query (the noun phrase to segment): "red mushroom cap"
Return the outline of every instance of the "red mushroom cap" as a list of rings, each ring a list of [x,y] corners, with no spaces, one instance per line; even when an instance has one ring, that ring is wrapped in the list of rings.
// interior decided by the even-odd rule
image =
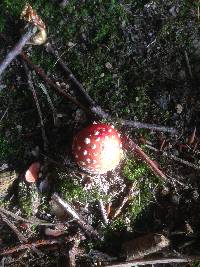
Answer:
[[[74,138],[73,143],[72,150],[76,163],[83,169],[91,173],[96,173],[100,174],[105,173],[110,170],[112,170],[118,165],[123,154],[122,149],[122,144],[120,139],[120,135],[114,128],[114,126],[102,123],[95,123],[80,131]]]
[[[40,164],[39,162],[35,162],[31,164],[25,174],[25,180],[30,183],[32,183],[36,182],[36,181],[38,178],[38,176],[40,168]]]

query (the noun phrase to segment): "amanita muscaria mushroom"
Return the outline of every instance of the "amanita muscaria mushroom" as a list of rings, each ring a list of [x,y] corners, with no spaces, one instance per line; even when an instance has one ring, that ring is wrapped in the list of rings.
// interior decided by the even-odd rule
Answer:
[[[122,145],[120,135],[114,128],[114,126],[103,123],[95,123],[85,128],[77,134],[74,138],[73,143],[72,150],[76,163],[83,169],[90,173],[94,173],[101,174],[105,173],[110,170],[113,170],[119,163],[121,159],[123,154],[122,149]]]
[[[115,169],[119,163],[123,155],[122,144],[124,149],[134,154],[135,157],[136,153],[140,158],[144,160],[156,175],[160,176],[163,180],[167,179],[166,175],[162,172],[154,161],[152,161],[146,153],[129,137],[125,135],[120,138],[120,134],[115,130],[113,125],[106,124],[102,123],[95,123],[80,131],[74,138],[73,143],[72,150],[76,163],[84,170],[90,173],[102,174],[107,172],[107,171]]]

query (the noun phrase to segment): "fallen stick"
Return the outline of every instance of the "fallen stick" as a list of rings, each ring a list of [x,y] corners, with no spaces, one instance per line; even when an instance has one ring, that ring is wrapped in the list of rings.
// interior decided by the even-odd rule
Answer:
[[[158,252],[165,248],[169,246],[170,242],[164,235],[158,234],[150,234],[152,233],[127,241],[122,244],[123,254],[123,255],[127,261],[139,259],[151,254]]]
[[[75,85],[77,90],[79,94],[89,106],[96,106],[96,104],[93,100],[85,90],[83,86],[76,78],[73,74],[72,72],[64,62],[59,56],[57,51],[55,49],[54,50],[52,46],[49,42],[45,44],[46,49],[48,53],[52,54],[56,59],[56,61],[61,67],[65,73],[74,84]]]
[[[66,93],[58,86],[45,74],[44,70],[36,65],[23,53],[20,54],[20,55],[22,59],[26,61],[30,68],[34,70],[43,80],[59,94],[65,98],[65,99],[70,101],[75,104],[80,108],[90,115],[94,116],[100,119],[105,119],[118,122],[120,125],[128,127],[137,128],[137,129],[141,128],[164,132],[168,132],[173,134],[177,132],[177,130],[172,127],[166,127],[153,124],[144,123],[126,120],[111,117],[110,115],[103,110],[100,106],[91,104],[95,103],[87,93],[81,84],[75,77],[72,73],[72,77],[73,77],[72,81],[74,81],[76,85],[79,90],[86,101],[90,106],[91,107],[87,108],[74,98],[68,94]],[[8,38],[3,34],[0,34],[1,38],[3,38],[6,42]],[[70,76],[71,71],[70,68],[68,72]],[[60,61],[60,57],[57,57],[58,62]],[[56,52],[53,53],[56,55]],[[63,64],[65,64],[64,61]]]
[[[29,70],[26,63],[24,61],[24,68],[27,78],[27,80],[29,87],[32,92],[33,98],[35,102],[38,113],[39,116],[41,129],[43,142],[44,150],[45,151],[49,150],[48,149],[48,142],[45,130],[45,128],[43,120],[42,112],[40,106],[35,89],[33,83],[30,71]]]
[[[138,129],[142,128],[151,130],[156,131],[166,132],[174,134],[178,132],[177,131],[175,128],[170,127],[160,126],[155,124],[151,124],[139,122],[135,121],[119,119],[118,122],[120,124],[123,126],[130,127]]]
[[[137,153],[139,157],[145,161],[155,174],[162,178],[165,182],[167,180],[167,176],[162,172],[154,161],[150,159],[148,155],[130,138],[126,135],[125,135],[122,140],[123,141],[123,145],[126,150],[127,148],[127,151],[130,151],[134,153]]]
[[[112,214],[108,217],[111,219],[114,219],[118,217],[121,213],[123,209],[126,204],[130,199],[132,197],[138,193],[138,190],[136,190],[137,183],[135,183],[137,182],[133,183],[131,187],[128,188],[128,191],[126,188],[127,193],[126,191],[125,195],[119,205],[115,210],[113,214],[111,213]]]
[[[11,254],[20,252],[27,249],[31,249],[34,250],[36,248],[44,246],[52,245],[56,244],[60,244],[60,241],[56,240],[39,240],[39,241],[31,243],[23,244],[10,248],[0,251],[0,256],[4,256],[11,255]]]
[[[65,201],[60,198],[57,193],[54,193],[52,196],[52,200],[59,206],[63,208],[66,213],[72,217],[79,226],[85,233],[88,237],[92,238],[97,239],[99,238],[99,234],[97,232],[92,226],[85,222],[79,214]]]
[[[26,33],[22,36],[18,42],[13,48],[7,55],[3,61],[1,62],[0,67],[0,78],[2,74],[8,66],[16,57],[18,55],[21,53],[22,49],[31,38],[36,32],[38,28],[32,25],[31,25]]]
[[[18,238],[20,242],[24,242],[24,243],[28,242],[28,240],[17,228],[12,222],[7,219],[4,213],[0,212],[0,215],[3,221],[11,228]]]
[[[112,121],[116,121],[118,123],[123,126],[135,128],[143,128],[158,131],[173,133],[173,134],[177,132],[177,130],[171,127],[157,126],[159,125],[144,123],[133,121],[114,118],[113,118],[100,107],[95,102],[89,95],[81,83],[80,83],[72,72],[67,65],[60,57],[58,53],[52,46],[49,42],[45,44],[46,50],[49,53],[53,55],[56,60],[56,61],[60,66],[64,72],[72,82],[75,86],[76,90],[75,93],[77,93],[78,92],[81,97],[88,106],[90,109],[92,113],[93,113],[101,119],[108,119]]]
[[[196,256],[197,257],[187,256],[189,257],[186,256],[182,258],[170,258],[150,259],[134,260],[134,261],[118,263],[106,265],[105,267],[128,267],[139,266],[152,265],[152,266],[157,264],[161,264],[178,263],[187,263],[196,261],[200,260],[200,257]]]
[[[182,159],[178,157],[173,155],[166,152],[163,152],[156,148],[148,144],[145,144],[146,147],[153,151],[158,152],[161,156],[168,157],[170,159],[174,160],[187,166],[193,168],[197,170],[200,170],[200,166],[196,165],[192,163]]]
[[[89,112],[87,108],[84,106],[78,101],[73,97],[65,92],[56,84],[45,74],[44,70],[33,63],[25,54],[26,53],[21,53],[20,56],[28,65],[31,69],[35,71],[38,76],[40,76],[44,82],[56,92],[62,96],[67,100],[70,101],[86,112],[88,113]]]
[[[52,223],[48,223],[36,220],[32,221],[34,220],[28,220],[12,212],[7,210],[2,207],[0,207],[0,212],[10,216],[13,218],[18,221],[24,222],[30,224],[45,226],[54,226],[56,225]]]

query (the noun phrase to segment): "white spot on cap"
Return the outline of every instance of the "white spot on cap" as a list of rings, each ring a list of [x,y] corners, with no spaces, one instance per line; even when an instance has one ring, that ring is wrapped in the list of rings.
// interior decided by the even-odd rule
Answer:
[[[97,155],[98,157],[98,153],[97,153],[92,154],[96,157]]]
[[[84,142],[86,143],[84,144],[89,144],[90,142],[90,138],[85,138]]]
[[[84,150],[83,155],[87,155],[87,150]]]
[[[81,150],[81,146],[78,146],[78,150]]]
[[[99,135],[100,132],[99,131],[95,131],[94,134],[95,135]]]
[[[112,124],[111,127],[112,128],[114,129],[114,126]]]
[[[120,137],[121,136],[118,132],[118,137]]]
[[[120,148],[122,148],[122,144],[120,144]]]
[[[97,161],[95,160],[91,161],[95,164]]]
[[[99,137],[95,139],[97,140],[95,141],[100,141],[100,137]]]
[[[84,166],[87,164],[83,161],[81,161],[78,163]]]
[[[91,161],[88,157],[86,160],[89,164]]]
[[[93,149],[97,148],[96,147],[96,145],[94,144],[90,147]]]
[[[112,129],[109,129],[108,132],[112,132]]]
[[[75,158],[78,158],[78,155],[76,153]]]

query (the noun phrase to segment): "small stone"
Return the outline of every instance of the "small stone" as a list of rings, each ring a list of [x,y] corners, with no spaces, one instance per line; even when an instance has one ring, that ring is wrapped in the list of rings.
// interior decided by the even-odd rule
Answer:
[[[113,68],[111,63],[109,62],[108,61],[105,65],[106,68],[110,70],[111,69]]]
[[[18,133],[21,133],[22,130],[22,126],[21,125],[17,125],[16,127],[18,131]]]
[[[183,106],[181,104],[177,104],[176,109],[177,114],[181,114],[183,110]]]
[[[40,151],[39,146],[36,146],[31,152],[32,155],[37,158],[39,155],[39,149]]]
[[[70,48],[75,46],[76,44],[72,42],[69,41],[67,44],[69,48],[70,46]]]
[[[169,9],[169,13],[174,17],[178,16],[177,15],[177,10],[176,6],[173,6]]]

